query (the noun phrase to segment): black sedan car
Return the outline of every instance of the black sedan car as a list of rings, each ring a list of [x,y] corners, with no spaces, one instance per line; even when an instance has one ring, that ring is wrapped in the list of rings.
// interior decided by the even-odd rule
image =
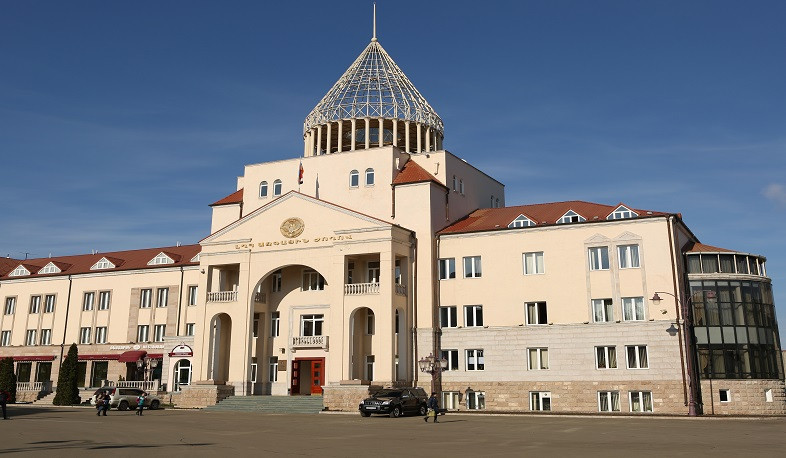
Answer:
[[[392,418],[396,418],[406,414],[416,414],[424,417],[428,411],[427,406],[428,396],[423,388],[396,388],[394,389],[385,389],[378,391],[368,398],[363,401],[359,406],[359,410],[362,416],[367,417],[373,414],[384,414],[388,415]]]

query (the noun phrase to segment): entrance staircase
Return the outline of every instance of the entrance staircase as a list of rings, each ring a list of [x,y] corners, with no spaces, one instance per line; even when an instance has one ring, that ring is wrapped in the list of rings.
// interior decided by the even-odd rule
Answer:
[[[316,414],[323,410],[323,396],[269,396],[231,396],[225,399],[214,406],[210,406],[204,409],[210,411],[236,411],[285,414]]]
[[[52,405],[56,393],[52,392],[34,401],[33,400],[33,404],[38,405]]]

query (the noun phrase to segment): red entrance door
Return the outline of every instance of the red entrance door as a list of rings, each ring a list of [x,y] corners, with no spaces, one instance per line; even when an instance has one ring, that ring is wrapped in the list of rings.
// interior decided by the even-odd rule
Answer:
[[[313,394],[322,395],[322,387],[325,382],[324,366],[325,358],[315,358],[311,359],[296,359],[292,361],[292,374],[290,395],[308,395]]]

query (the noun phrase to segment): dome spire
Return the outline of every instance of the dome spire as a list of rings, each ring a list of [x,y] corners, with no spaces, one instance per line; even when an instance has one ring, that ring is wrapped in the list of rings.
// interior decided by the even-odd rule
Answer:
[[[376,30],[376,4],[374,1],[373,8],[373,33],[371,41],[375,42],[377,41]]]

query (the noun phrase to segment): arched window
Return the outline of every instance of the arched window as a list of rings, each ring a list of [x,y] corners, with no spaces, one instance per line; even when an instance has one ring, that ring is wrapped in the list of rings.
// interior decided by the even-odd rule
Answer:
[[[350,172],[349,179],[349,186],[355,188],[359,186],[359,173],[357,170],[353,170]]]
[[[190,361],[186,359],[182,359],[177,361],[174,367],[173,377],[174,381],[174,391],[180,391],[180,387],[184,385],[190,385],[192,376],[192,366]]]
[[[454,174],[452,180],[452,189],[455,193],[457,190],[457,178]]]
[[[263,181],[260,183],[259,194],[259,198],[263,198],[267,197],[268,193],[268,185],[267,181]]]
[[[374,174],[374,170],[373,168],[369,168],[365,170],[366,180],[365,182],[366,186],[373,186],[374,184],[375,179]]]
[[[282,184],[281,180],[278,179],[274,181],[273,188],[273,195],[276,196],[280,196],[282,192]]]
[[[495,207],[498,208],[500,207],[500,203],[499,198],[496,198],[495,201]]]

